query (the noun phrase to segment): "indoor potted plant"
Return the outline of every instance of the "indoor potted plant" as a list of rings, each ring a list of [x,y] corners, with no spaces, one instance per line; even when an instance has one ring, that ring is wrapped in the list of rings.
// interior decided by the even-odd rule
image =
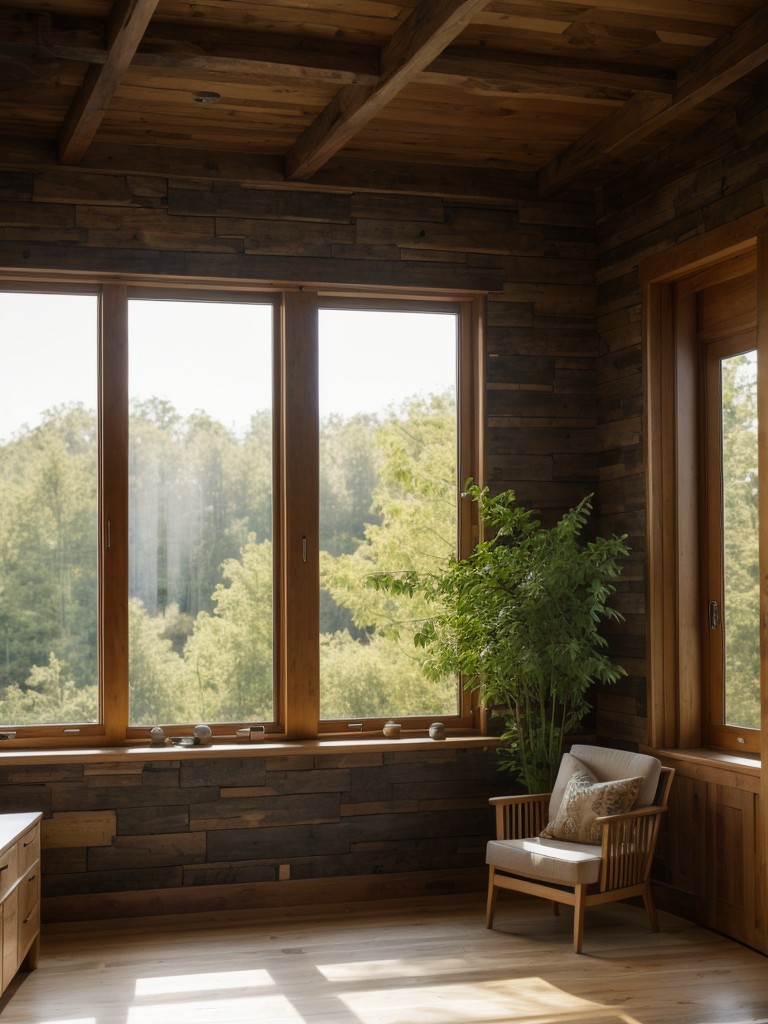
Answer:
[[[592,509],[592,495],[588,495],[550,528],[543,527],[533,512],[516,505],[514,491],[508,490],[492,498],[487,491],[471,484],[466,495],[478,504],[484,536],[467,558],[452,558],[442,571],[376,574],[371,585],[394,593],[421,594],[435,606],[435,614],[423,622],[414,640],[425,651],[424,670],[432,677],[458,672],[491,712],[504,719],[500,765],[513,771],[530,792],[550,791],[560,761],[564,737],[575,729],[589,707],[585,696],[592,683],[614,683],[625,671],[610,660],[599,628],[603,620],[622,618],[608,603],[621,572],[620,560],[628,554],[625,536],[582,540],[582,533]]]

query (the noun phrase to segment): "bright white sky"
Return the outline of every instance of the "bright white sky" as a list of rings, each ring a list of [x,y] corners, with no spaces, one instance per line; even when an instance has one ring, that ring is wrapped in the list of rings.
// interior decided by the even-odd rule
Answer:
[[[247,428],[251,414],[271,405],[270,356],[270,307],[255,305],[134,301],[130,308],[130,391],[132,398],[158,397],[169,400],[184,417],[201,408],[239,434]],[[346,416],[362,411],[380,412],[414,395],[442,392],[454,386],[456,367],[456,320],[452,315],[323,310],[320,319],[321,339],[320,408],[322,418],[334,411]],[[45,410],[66,402],[81,402],[88,408],[95,409],[96,333],[97,299],[92,296],[38,295],[0,292],[0,443],[6,441],[25,424],[36,425]]]

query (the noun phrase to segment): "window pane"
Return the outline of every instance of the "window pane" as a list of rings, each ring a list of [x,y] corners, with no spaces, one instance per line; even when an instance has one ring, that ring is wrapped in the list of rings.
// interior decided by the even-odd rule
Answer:
[[[391,311],[321,310],[319,332],[321,619],[320,630],[320,698],[322,719],[457,714],[458,690],[456,678],[430,682],[421,671],[419,653],[411,641],[415,625],[428,611],[426,605],[406,597],[397,599],[366,587],[366,576],[378,571],[433,568],[457,551],[457,415],[456,408],[457,316],[449,314]]]
[[[272,308],[267,304],[131,300],[129,307],[129,693],[130,725],[264,721],[273,718],[272,418]]]
[[[760,724],[758,517],[757,425],[757,377],[756,354],[753,350],[721,361],[723,529],[724,602],[723,617],[725,655],[725,725],[758,729]]]
[[[98,482],[97,415],[98,300],[95,296],[0,293],[0,722],[3,726],[90,723],[98,720],[97,591],[97,486]]]

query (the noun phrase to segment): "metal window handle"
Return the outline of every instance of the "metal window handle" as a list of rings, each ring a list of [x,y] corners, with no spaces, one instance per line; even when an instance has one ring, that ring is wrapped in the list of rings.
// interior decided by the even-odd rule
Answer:
[[[711,600],[708,607],[709,626],[712,630],[717,629],[719,624],[719,607],[717,601]]]

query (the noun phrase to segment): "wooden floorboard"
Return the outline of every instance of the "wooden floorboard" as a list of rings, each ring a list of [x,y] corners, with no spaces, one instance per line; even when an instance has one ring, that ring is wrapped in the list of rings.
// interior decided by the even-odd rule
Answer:
[[[484,929],[482,896],[473,893],[459,897],[348,906],[317,913],[268,911],[261,920],[254,914],[100,923],[88,925],[44,925],[40,968],[16,979],[2,1005],[2,1024],[346,1024],[742,1024],[768,1021],[768,958],[671,915],[660,914],[662,931],[651,933],[642,909],[615,904],[588,910],[583,956],[571,953],[571,916],[565,908],[557,918],[545,902],[513,896],[500,899],[494,930]]]

